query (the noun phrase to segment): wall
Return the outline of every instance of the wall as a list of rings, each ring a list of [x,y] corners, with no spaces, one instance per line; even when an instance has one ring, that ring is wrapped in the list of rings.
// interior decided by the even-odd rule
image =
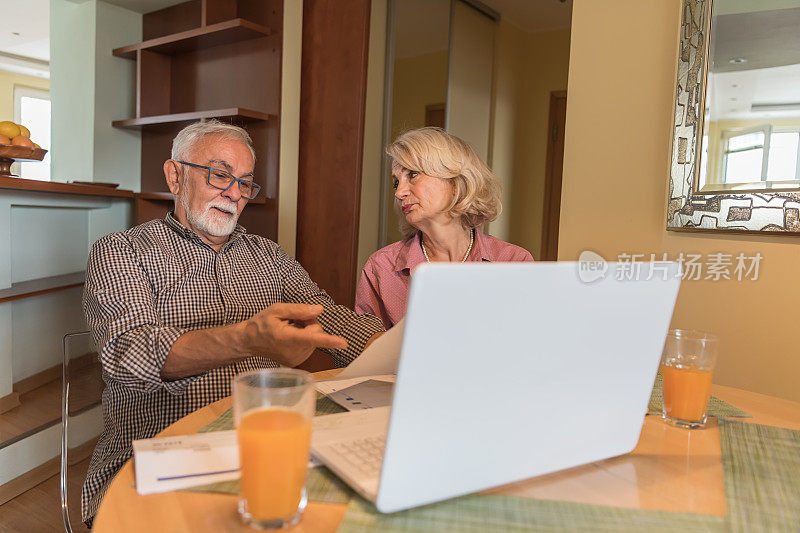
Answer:
[[[439,51],[396,60],[394,67],[391,136],[392,140],[407,130],[425,126],[425,109],[427,105],[445,103],[447,98],[448,50]],[[398,228],[397,217],[393,205],[393,188],[387,187],[388,192],[384,200],[387,204],[387,244],[402,239]]]
[[[142,15],[105,2],[97,1],[95,48],[94,156],[93,177],[95,181],[108,181],[120,183],[120,187],[139,191],[141,175],[141,136],[139,131],[112,127],[111,121],[135,116],[136,85],[136,74],[135,61],[114,56],[109,52],[115,48],[142,41]]]
[[[67,0],[51,0],[50,33],[51,47],[51,92],[52,114],[51,137],[51,181],[66,181],[70,179],[91,180],[93,173],[94,146],[95,50],[96,0],[78,4]]]
[[[50,35],[51,47],[52,155],[52,181],[90,180],[118,182],[122,188],[140,191],[140,132],[133,130],[123,130],[111,127],[111,120],[134,117],[136,62],[126,59],[113,57],[110,52],[114,48],[141,41],[141,15],[97,0],[76,3],[66,0],[51,0]]]
[[[796,329],[796,302],[800,297],[800,285],[794,282],[800,257],[800,237],[667,232],[665,226],[671,120],[677,59],[680,0],[609,0],[602,2],[575,0],[572,22],[565,157],[560,227],[559,260],[575,260],[583,249],[593,249],[609,260],[623,252],[666,253],[673,259],[680,252],[706,254],[718,252],[764,256],[757,281],[687,281],[682,284],[671,326],[712,331],[721,336],[722,350],[714,380],[718,383],[800,401],[796,377],[800,372],[800,354],[792,334]]]
[[[550,97],[551,91],[566,91],[569,65],[570,29],[564,29],[530,34],[505,20],[501,20],[496,32],[493,132],[491,166],[504,185],[503,203],[504,212],[490,227],[491,233],[500,238],[522,246],[538,257],[541,245],[541,240]]]
[[[469,143],[482,160],[488,161],[491,127],[494,45],[497,22],[464,2],[457,1],[452,4],[450,31],[450,45],[448,67],[446,130]]]

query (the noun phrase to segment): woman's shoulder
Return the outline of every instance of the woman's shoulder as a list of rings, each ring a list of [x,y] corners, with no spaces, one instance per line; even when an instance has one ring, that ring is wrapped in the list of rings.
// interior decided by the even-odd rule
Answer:
[[[481,235],[484,240],[485,253],[489,255],[489,259],[494,262],[508,262],[533,261],[532,254],[524,248],[502,240],[496,237],[487,234],[481,233]]]
[[[374,270],[394,269],[399,256],[409,249],[414,237],[412,236],[407,238],[397,241],[382,248],[371,254],[366,263],[365,270],[369,267]]]

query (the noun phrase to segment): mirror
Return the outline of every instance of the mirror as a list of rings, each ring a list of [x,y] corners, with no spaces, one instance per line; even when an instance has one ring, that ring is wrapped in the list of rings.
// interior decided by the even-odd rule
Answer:
[[[740,0],[684,0],[681,31],[667,228],[672,229],[708,229],[746,231],[800,232],[800,43],[800,0],[764,0],[757,2]]]

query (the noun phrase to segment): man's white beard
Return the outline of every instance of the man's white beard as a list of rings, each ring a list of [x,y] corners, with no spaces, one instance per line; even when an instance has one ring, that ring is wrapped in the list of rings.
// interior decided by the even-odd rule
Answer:
[[[237,212],[236,204],[217,198],[209,202],[201,212],[190,210],[188,203],[188,194],[188,190],[180,196],[180,201],[185,211],[190,225],[200,231],[216,237],[222,237],[229,236],[235,229],[239,216]],[[210,211],[215,207],[232,214],[234,216],[224,219],[222,214],[218,215]]]

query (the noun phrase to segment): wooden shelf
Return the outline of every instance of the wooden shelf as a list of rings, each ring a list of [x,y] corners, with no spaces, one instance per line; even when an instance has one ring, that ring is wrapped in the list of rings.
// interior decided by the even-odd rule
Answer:
[[[0,415],[0,449],[10,445],[47,428],[61,423],[61,372],[55,372],[57,378],[20,395],[21,406]],[[95,353],[72,360],[75,365],[71,370],[70,403],[70,414],[73,416],[100,404],[104,384],[101,373],[101,367]],[[56,365],[59,370],[62,365]]]
[[[9,189],[48,192],[76,194],[98,196],[133,198],[133,191],[122,189],[113,189],[108,187],[77,184],[58,182],[34,180],[19,178],[0,177],[0,189]]]
[[[6,302],[70,288],[79,286],[83,284],[85,280],[85,271],[68,274],[48,277],[23,282],[13,283],[10,288],[0,290],[0,303]]]
[[[270,28],[239,18],[145,41],[113,50],[113,55],[134,60],[139,50],[145,50],[167,55],[171,55],[214,47],[246,40],[269,36],[275,34]]]
[[[134,196],[137,199],[151,200],[164,201],[174,201],[174,195],[169,192],[142,192],[140,193],[135,193]]]
[[[169,192],[142,192],[140,193],[135,193],[134,196],[137,199],[155,201],[173,202],[174,198],[173,194]],[[274,199],[259,196],[248,201],[248,204],[261,204],[274,203]]]
[[[235,107],[236,108],[228,108],[182,113],[143,117],[113,121],[111,126],[125,128],[141,128],[141,127],[192,121],[214,118],[231,119],[238,121],[266,121],[270,118],[268,114],[248,109]]]

